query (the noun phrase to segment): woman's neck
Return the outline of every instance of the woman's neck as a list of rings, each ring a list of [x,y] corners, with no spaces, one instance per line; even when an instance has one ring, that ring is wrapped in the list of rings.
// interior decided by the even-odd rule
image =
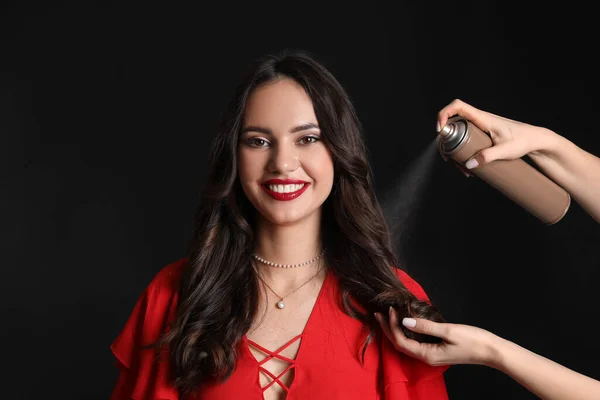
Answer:
[[[291,225],[277,225],[263,219],[259,219],[256,229],[256,245],[254,252],[258,257],[270,262],[280,264],[297,264],[309,261],[320,255],[322,251],[320,233],[320,221],[316,218],[308,218]],[[278,282],[283,285],[296,283],[314,274],[321,264],[321,260],[306,265],[293,268],[279,268],[254,260],[262,276],[272,282]]]

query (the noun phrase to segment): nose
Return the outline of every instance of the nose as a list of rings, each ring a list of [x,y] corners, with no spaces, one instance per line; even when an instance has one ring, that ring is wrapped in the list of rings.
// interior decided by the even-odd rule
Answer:
[[[272,150],[269,165],[269,171],[273,173],[285,173],[292,172],[298,169],[299,165],[300,165],[298,151],[292,143],[278,143]]]

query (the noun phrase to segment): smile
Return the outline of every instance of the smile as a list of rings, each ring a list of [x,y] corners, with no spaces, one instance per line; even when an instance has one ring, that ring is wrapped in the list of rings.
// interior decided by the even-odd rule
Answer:
[[[309,183],[303,181],[291,180],[272,179],[266,182],[261,185],[264,191],[274,199],[280,201],[287,201],[292,200],[300,196],[308,187]]]

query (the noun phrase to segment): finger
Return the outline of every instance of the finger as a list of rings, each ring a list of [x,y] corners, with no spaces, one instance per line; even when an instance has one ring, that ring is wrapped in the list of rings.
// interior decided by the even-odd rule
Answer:
[[[406,337],[400,326],[398,319],[396,310],[394,308],[390,308],[390,314],[388,330],[389,329],[393,338],[389,339],[395,344],[397,349],[411,356],[423,359],[423,345],[417,341]]]
[[[455,115],[458,115],[469,120],[484,131],[490,131],[490,121],[489,121],[491,114],[487,113],[472,106],[458,99],[455,99],[450,103],[438,112],[437,121],[440,130],[445,126],[449,118]]]
[[[459,169],[466,177],[471,177],[475,175],[467,168],[458,162],[454,161],[454,163],[455,167]]]
[[[402,322],[403,326],[404,326],[412,331],[432,336],[438,337],[444,340],[448,340],[449,330],[451,324],[445,323],[438,323],[430,320],[418,318],[404,318]]]
[[[494,146],[484,149],[477,153],[466,162],[465,165],[466,169],[471,169],[488,164],[495,160],[504,159],[515,158],[510,156],[510,146],[504,145],[494,145]]]

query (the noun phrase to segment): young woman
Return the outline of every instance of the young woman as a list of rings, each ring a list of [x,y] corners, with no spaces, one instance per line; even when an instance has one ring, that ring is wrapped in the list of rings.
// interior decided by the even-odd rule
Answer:
[[[212,148],[207,186],[197,216],[188,256],[160,270],[141,296],[123,330],[111,346],[121,372],[111,399],[328,399],[447,399],[443,373],[447,367],[434,367],[398,351],[382,332],[374,314],[395,307],[401,317],[417,317],[439,322],[444,321],[419,285],[398,267],[392,251],[389,232],[373,188],[372,174],[355,110],[345,90],[327,70],[311,56],[301,52],[285,52],[276,56],[266,56],[252,64],[227,110]],[[405,330],[406,335],[425,342],[439,339]]]
[[[123,330],[111,346],[121,372],[111,399],[306,399],[447,399],[443,373],[450,364],[485,359],[467,356],[481,348],[477,328],[466,327],[451,337],[427,326],[454,328],[445,322],[418,284],[399,268],[392,252],[390,236],[372,185],[372,176],[356,114],[347,94],[333,76],[311,56],[300,52],[286,52],[256,60],[237,90],[212,148],[208,183],[198,212],[188,256],[163,268],[143,292]],[[484,113],[477,111],[472,120],[497,138],[525,134],[530,126],[480,119]],[[440,126],[454,113],[474,111],[462,102],[455,102],[439,114]],[[568,178],[567,186],[575,199],[594,208],[595,203]],[[490,160],[490,153],[477,156],[480,164]],[[453,351],[459,338],[462,351]],[[585,175],[598,187],[593,175]]]

